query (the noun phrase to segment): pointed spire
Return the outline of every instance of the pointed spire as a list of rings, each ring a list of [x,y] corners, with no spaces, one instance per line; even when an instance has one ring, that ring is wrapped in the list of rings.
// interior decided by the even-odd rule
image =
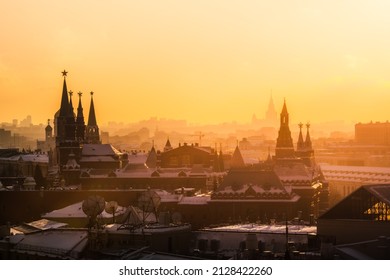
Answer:
[[[89,114],[88,123],[86,127],[86,135],[85,139],[87,143],[93,143],[95,144],[100,143],[99,129],[97,124],[95,112],[93,98],[93,92],[91,92],[91,101]]]
[[[289,115],[287,109],[286,100],[284,100],[282,111],[280,115],[280,128],[278,134],[277,142],[275,152],[275,157],[278,158],[293,158],[295,153],[294,150],[293,143],[291,135],[291,132],[289,128]]]
[[[281,114],[288,114],[286,103],[286,99],[284,97],[284,102]]]
[[[305,146],[307,150],[312,150],[312,144],[309,131],[310,125],[310,123],[308,123],[306,124],[307,130],[306,138],[305,142]]]
[[[172,147],[170,142],[169,137],[168,137],[167,141],[164,147],[164,152],[171,150],[172,150]]]
[[[86,125],[91,126],[97,126],[97,124],[95,112],[94,106],[93,97],[94,92],[92,91],[89,93],[91,94],[91,98],[90,109],[89,113],[88,124]]]
[[[152,146],[151,151],[150,151],[145,163],[149,168],[156,168],[157,166],[157,154],[154,145],[154,139],[153,142]]]
[[[225,169],[224,161],[224,157],[222,151],[222,143],[220,143],[220,148],[218,160],[219,162],[219,168],[220,172],[223,172]]]
[[[272,160],[270,149],[270,147],[268,147],[268,156],[266,160],[266,162],[271,162]]]
[[[83,92],[78,92],[79,97],[79,101],[77,111],[77,119],[84,118],[83,113],[83,109],[81,101],[82,93]]]
[[[243,158],[239,149],[238,145],[237,145],[232,157],[231,162],[231,168],[240,168],[245,167],[245,164]]]
[[[65,117],[68,115],[69,109],[69,104],[67,87],[66,80],[67,72],[64,70],[62,73],[64,78],[63,83],[62,97],[61,100],[60,112],[59,116],[61,117]]]
[[[69,107],[70,111],[69,112],[70,116],[74,117],[74,110],[72,101],[73,91],[70,90],[69,93]]]
[[[303,140],[302,131],[303,124],[301,123],[298,124],[300,130],[299,135],[299,136],[297,144],[297,148],[298,152],[299,150],[303,150],[305,148],[305,144]]]

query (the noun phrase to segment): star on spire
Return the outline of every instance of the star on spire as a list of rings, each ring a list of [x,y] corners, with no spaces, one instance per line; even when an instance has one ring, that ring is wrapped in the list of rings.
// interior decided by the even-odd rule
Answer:
[[[70,97],[74,96],[73,95],[73,91],[71,89],[69,92]]]
[[[94,93],[94,92],[92,90],[90,93],[92,97]]]
[[[62,72],[62,74],[65,78],[66,77],[68,72],[65,70]]]
[[[82,94],[81,90],[80,92],[79,90],[78,94],[81,99]]]

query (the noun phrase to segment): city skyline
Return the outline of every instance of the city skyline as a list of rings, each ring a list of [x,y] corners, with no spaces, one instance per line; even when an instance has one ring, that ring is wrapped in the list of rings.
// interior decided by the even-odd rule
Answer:
[[[279,113],[285,97],[296,122],[302,121],[321,122],[340,120],[351,122],[387,121],[388,117],[386,104],[390,101],[389,95],[390,83],[386,75],[390,69],[390,57],[385,55],[390,46],[386,28],[390,22],[388,15],[390,4],[383,0],[367,3],[352,1],[317,3],[292,3],[288,1],[281,5],[267,1],[260,3],[251,0],[244,5],[236,0],[210,3],[194,1],[161,3],[157,1],[145,3],[130,3],[121,0],[115,5],[102,2],[67,3],[60,8],[48,0],[36,3],[0,3],[2,10],[9,12],[0,19],[3,37],[0,58],[0,89],[3,107],[0,113],[0,120],[24,119],[27,111],[40,124],[52,119],[60,102],[58,98],[62,83],[61,71],[68,70],[68,88],[74,92],[84,92],[83,100],[88,101],[88,92],[95,91],[95,105],[99,111],[97,118],[100,123],[111,121],[130,123],[156,116],[168,119],[183,119],[195,124],[211,124],[228,122],[249,123],[254,113],[260,120],[267,108],[271,89],[276,109]]]

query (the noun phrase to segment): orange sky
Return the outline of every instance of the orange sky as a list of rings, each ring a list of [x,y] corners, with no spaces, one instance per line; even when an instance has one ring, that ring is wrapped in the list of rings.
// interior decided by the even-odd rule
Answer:
[[[1,100],[0,121],[10,121],[14,118],[22,119],[30,113],[35,123],[51,118],[59,107],[62,82],[61,71],[68,70],[68,89],[86,93],[93,90],[98,122],[116,121],[131,122],[154,116],[187,120],[192,123],[249,122],[254,112],[259,119],[264,116],[272,87],[275,104],[279,113],[285,96],[293,120],[312,121],[340,120],[355,121],[384,121],[390,118],[390,1],[360,1],[356,0],[336,1],[208,1],[197,0],[137,1],[70,0],[66,1],[0,1],[0,94]],[[84,95],[84,112],[88,112],[89,96]]]

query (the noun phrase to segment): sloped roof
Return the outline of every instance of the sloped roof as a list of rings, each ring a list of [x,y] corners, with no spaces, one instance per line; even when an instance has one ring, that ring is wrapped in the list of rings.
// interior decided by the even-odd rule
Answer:
[[[271,170],[264,170],[252,168],[244,168],[238,169],[230,170],[224,179],[221,185],[221,189],[227,186],[239,186],[247,184],[270,187],[283,187],[283,185],[279,178],[275,172]]]
[[[82,152],[82,156],[108,156],[121,155],[121,153],[111,145],[109,144],[84,144],[83,147]]]
[[[232,157],[230,165],[233,168],[240,168],[245,167],[245,164],[242,156],[238,146],[236,146],[235,150]]]
[[[373,220],[377,220],[380,214],[381,213],[373,213],[376,211],[371,211],[372,208],[380,202],[388,205],[388,208],[390,208],[390,184],[384,184],[382,185],[368,185],[362,186],[350,194],[326,212],[318,218],[321,219],[346,219]]]
[[[79,202],[74,204],[73,204],[60,209],[58,209],[42,215],[43,218],[49,218],[53,219],[58,218],[87,218],[87,215],[83,212],[82,207],[82,203],[84,202]],[[126,209],[122,206],[118,206],[117,211],[116,209],[115,215],[120,215],[125,213]],[[112,214],[107,213],[105,210],[98,216],[100,217],[107,218],[111,218]]]
[[[274,166],[274,170],[275,172],[282,182],[287,181],[311,181],[314,174],[305,166],[303,162],[293,161],[290,161],[286,162],[279,162]]]

